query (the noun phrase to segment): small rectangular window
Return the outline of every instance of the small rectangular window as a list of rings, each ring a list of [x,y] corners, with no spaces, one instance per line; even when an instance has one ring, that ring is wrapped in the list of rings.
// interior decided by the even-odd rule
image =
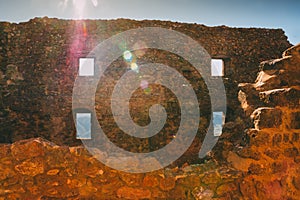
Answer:
[[[79,139],[91,139],[91,113],[76,113],[76,138]]]
[[[79,76],[94,76],[94,58],[80,58],[79,61]]]
[[[212,59],[211,62],[211,75],[214,76],[224,76],[224,61],[221,59]]]
[[[225,122],[225,117],[223,112],[213,112],[213,118],[214,132],[214,136],[221,136],[222,132],[222,129]]]

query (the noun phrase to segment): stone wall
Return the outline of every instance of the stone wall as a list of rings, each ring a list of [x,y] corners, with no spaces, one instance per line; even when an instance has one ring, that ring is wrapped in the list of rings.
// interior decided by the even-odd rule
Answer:
[[[77,73],[77,58],[85,55],[70,51],[58,56],[57,52],[65,52],[52,44],[51,35],[41,31],[46,25],[49,30],[60,30],[62,35],[71,34],[70,29],[66,29],[68,23],[76,22],[51,19],[36,19],[20,25],[2,23],[1,43],[14,41],[14,46],[27,44],[10,38],[15,37],[22,38],[22,34],[35,33],[34,38],[31,34],[27,42],[33,41],[37,45],[50,42],[45,48],[32,48],[33,44],[20,48],[15,48],[15,56],[10,45],[1,45],[1,137],[3,142],[15,142],[11,144],[0,144],[0,199],[145,199],[279,199],[297,199],[300,195],[299,164],[300,160],[299,117],[299,77],[300,45],[287,49],[279,59],[281,46],[290,46],[286,41],[282,42],[282,31],[254,29],[234,29],[223,27],[210,28],[199,25],[186,25],[167,22],[150,22],[165,26],[170,23],[183,30],[190,26],[205,29],[232,30],[235,34],[237,30],[252,31],[263,34],[270,31],[279,34],[278,41],[268,38],[270,44],[265,44],[273,54],[266,53],[266,60],[272,57],[277,59],[261,62],[259,67],[248,65],[251,73],[259,72],[255,83],[248,78],[243,79],[252,83],[237,84],[242,82],[239,77],[248,75],[247,68],[240,67],[240,74],[225,74],[228,79],[227,92],[241,102],[240,107],[245,111],[245,118],[239,113],[241,117],[226,123],[216,152],[201,164],[193,165],[185,164],[148,173],[128,174],[109,168],[101,163],[82,147],[70,147],[76,144],[72,119],[70,97],[73,80]],[[152,51],[158,59],[165,60],[165,53]],[[194,74],[186,77],[198,77],[194,84],[201,84],[201,77]],[[153,87],[154,91],[158,90],[169,96],[165,88]],[[61,44],[67,44],[69,40],[65,37],[60,40]],[[144,123],[148,118],[141,115],[139,123]],[[29,29],[20,34],[18,26]],[[88,28],[94,23],[101,23],[98,21],[88,21]],[[260,63],[260,58],[257,54],[253,59]],[[141,22],[132,22],[133,26],[138,26]],[[110,160],[105,154],[96,154]],[[106,26],[115,31],[116,26]],[[38,136],[42,138],[21,139]],[[136,163],[137,168],[145,163]],[[259,44],[252,48],[263,48]],[[234,70],[239,66],[231,64]],[[109,22],[101,21],[102,25]],[[219,156],[227,159],[222,161]],[[33,58],[35,62],[26,59]],[[141,95],[140,90],[135,95]],[[123,22],[122,20],[109,23]],[[244,126],[248,128],[244,133]],[[108,129],[113,133],[115,129]],[[107,73],[114,74],[113,70]],[[155,98],[150,103],[156,102]],[[57,142],[59,146],[52,142]],[[175,55],[170,56],[174,59]]]
[[[4,22],[0,23],[0,80],[1,84],[0,115],[1,121],[0,134],[0,141],[6,143],[34,137],[41,137],[60,145],[76,146],[82,143],[75,138],[75,130],[71,107],[73,84],[78,72],[78,59],[85,56],[100,42],[120,32],[134,28],[154,26],[175,30],[184,33],[200,43],[213,58],[222,58],[225,62],[225,74],[224,79],[228,100],[227,122],[232,122],[238,130],[233,130],[227,125],[228,131],[232,133],[229,137],[237,141],[244,124],[239,122],[243,116],[237,98],[238,89],[237,85],[241,82],[253,81],[258,71],[258,63],[264,60],[280,56],[281,52],[290,46],[284,33],[281,29],[231,28],[225,26],[209,27],[202,25],[160,21],[137,21],[121,19],[117,20],[94,20],[78,21],[41,18],[36,18],[25,23],[13,24]],[[112,89],[117,79],[123,71],[118,68],[125,65],[120,58],[110,66],[106,73],[105,79],[100,83],[95,105],[100,123],[107,126],[103,128],[112,141],[119,143],[126,138],[128,142],[120,144],[123,148],[138,152],[155,150],[169,142],[178,128],[178,123],[180,119],[179,107],[176,98],[165,88],[157,86],[152,86],[150,95],[145,95],[141,91],[137,91],[130,105],[134,120],[141,125],[149,124],[149,117],[146,111],[154,103],[160,103],[164,105],[169,115],[169,120],[159,136],[151,140],[139,140],[135,138],[129,138],[115,125],[111,114],[109,101]],[[197,139],[193,144],[196,156],[206,131],[210,117],[210,102],[206,87],[201,78],[189,63],[176,55],[154,49],[150,50],[140,58],[146,62],[160,62],[174,67],[189,80],[196,92],[199,100],[202,116]]]
[[[241,194],[238,190],[238,180],[241,176],[241,173],[229,167],[216,165],[215,161],[200,165],[188,166],[181,168],[168,168],[149,173],[131,174],[120,172],[107,167],[93,157],[82,147],[75,147],[57,146],[46,141],[40,138],[15,142],[11,145],[0,144],[0,199],[6,200],[27,199],[53,200],[54,199],[60,200],[65,199],[72,200],[94,199],[96,200],[119,199],[210,199],[213,197],[220,199],[225,198],[239,198]],[[142,163],[137,163],[137,166],[142,165]]]
[[[300,182],[299,169],[300,156],[299,152],[300,144],[300,130],[299,119],[300,75],[299,71],[300,63],[300,44],[285,51],[282,58],[265,61],[260,64],[260,70],[255,83],[240,83],[239,99],[247,117],[251,119],[252,124],[245,132],[244,136],[245,140],[243,146],[239,145],[235,148],[224,148],[223,152],[227,160],[227,164],[213,158],[201,164],[195,165],[184,165],[180,167],[166,168],[148,173],[130,174],[111,169],[98,161],[96,156],[101,156],[107,161],[112,158],[100,152],[93,158],[84,147],[76,147],[58,146],[41,138],[31,139],[18,141],[12,144],[0,144],[0,199],[6,200],[17,199],[150,199],[185,199],[198,200],[205,199],[209,200],[246,199],[267,199],[278,200],[285,199],[298,200],[300,195]],[[134,163],[137,168],[142,168],[146,161]],[[120,160],[121,164],[126,165],[126,160]],[[224,146],[226,141],[221,141]],[[225,135],[228,128],[225,127]]]
[[[239,98],[246,113],[252,121],[252,125],[246,132],[247,144],[244,148],[235,150],[235,153],[229,152],[227,159],[235,168],[248,173],[244,180],[244,184],[240,186],[243,196],[251,196],[251,199],[298,199],[300,195],[299,180],[299,163],[300,155],[299,153],[300,141],[299,137],[300,133],[300,114],[300,87],[300,45],[291,48],[285,51],[282,58],[265,61],[260,64],[260,71],[254,84],[246,83],[240,85]]]

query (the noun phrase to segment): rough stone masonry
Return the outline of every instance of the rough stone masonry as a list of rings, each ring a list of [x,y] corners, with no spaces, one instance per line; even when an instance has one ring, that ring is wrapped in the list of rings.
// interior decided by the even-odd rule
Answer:
[[[185,165],[181,167],[166,168],[149,173],[129,174],[112,169],[102,164],[83,147],[76,147],[58,146],[41,138],[35,138],[17,141],[12,144],[0,144],[0,199],[6,200],[17,199],[77,199],[188,199],[197,200],[258,199],[268,199],[277,200],[286,199],[297,200],[300,195],[300,183],[299,168],[300,156],[299,151],[300,145],[299,132],[299,79],[300,47],[299,45],[284,51],[283,58],[261,62],[260,71],[255,83],[240,84],[239,98],[241,105],[252,122],[252,126],[243,134],[247,140],[245,146],[238,146],[229,151],[226,147],[223,152],[227,161],[212,159],[198,165]],[[224,140],[223,145],[228,145],[228,141]],[[137,167],[145,163],[136,163]]]
[[[42,137],[59,145],[77,146],[82,142],[76,139],[74,122],[72,114],[72,94],[75,77],[78,73],[78,59],[87,55],[99,42],[125,30],[142,27],[161,27],[178,31],[187,35],[200,43],[213,58],[219,58],[224,60],[225,66],[223,79],[228,99],[227,115],[226,122],[232,122],[243,118],[243,112],[239,105],[237,97],[239,83],[253,81],[259,69],[258,64],[264,60],[279,57],[284,50],[291,46],[282,29],[236,28],[230,28],[225,26],[209,27],[203,25],[161,21],[137,21],[121,19],[117,20],[90,20],[80,21],[51,19],[46,18],[36,18],[24,23],[15,24],[4,22],[0,22],[0,81],[1,85],[0,114],[1,121],[0,134],[0,142],[9,143],[24,139],[35,137]],[[168,121],[158,136],[148,139],[139,139],[126,136],[115,124],[110,108],[110,99],[113,87],[126,68],[122,60],[118,58],[105,73],[105,77],[98,86],[95,108],[97,112],[98,120],[110,139],[123,148],[138,152],[147,152],[158,149],[166,144],[172,139],[178,128],[180,117],[178,101],[168,89],[154,85],[150,94],[146,95],[139,90],[134,93],[130,101],[131,114],[135,122],[141,125],[149,124],[148,108],[155,103],[160,103],[165,107],[168,114]],[[202,117],[197,137],[193,145],[194,153],[197,154],[200,144],[204,137],[210,117],[210,101],[208,91],[201,77],[186,60],[176,55],[154,49],[150,49],[139,59],[145,62],[153,62],[162,63],[173,67],[189,80],[197,94]],[[126,143],[118,142],[126,139]],[[123,70],[119,70],[122,65]]]
[[[25,23],[13,24],[4,22],[0,24],[0,78],[1,83],[0,116],[1,123],[0,132],[1,137],[0,154],[0,199],[296,199],[300,196],[299,189],[299,59],[299,46],[288,49],[281,58],[282,52],[291,46],[281,29],[230,28],[224,26],[216,27],[207,27],[203,25],[156,21],[135,21],[122,19],[109,21],[99,20],[74,21],[43,18],[36,18]],[[125,30],[148,26],[157,26],[179,31],[195,39],[208,51],[212,58],[222,58],[225,63],[224,82],[228,99],[228,112],[222,137],[214,150],[215,157],[197,165],[182,164],[195,162],[193,155],[197,155],[210,116],[209,97],[201,77],[184,59],[166,52],[151,49],[139,59],[146,61],[159,62],[172,66],[183,74],[198,91],[200,106],[204,112],[199,129],[198,138],[179,163],[184,166],[167,168],[152,173],[142,174],[128,174],[116,171],[101,164],[82,147],[74,147],[81,143],[75,137],[75,130],[71,108],[72,87],[78,71],[78,58],[86,56],[92,48],[101,41]],[[171,92],[162,87],[154,86],[146,104],[142,92],[137,90],[130,104],[134,120],[141,125],[149,123],[149,116],[140,113],[154,103],[160,103],[165,106],[171,119],[163,130],[164,134],[152,140],[137,141],[132,138],[125,138],[112,121],[108,101],[113,85],[122,72],[117,68],[124,65],[120,59],[113,62],[106,74],[106,80],[98,86],[96,108],[99,113],[98,117],[111,140],[126,149],[137,152],[152,151],[168,143],[178,123],[178,103]],[[125,145],[117,142],[127,139]],[[255,84],[239,84],[254,82],[256,77]]]

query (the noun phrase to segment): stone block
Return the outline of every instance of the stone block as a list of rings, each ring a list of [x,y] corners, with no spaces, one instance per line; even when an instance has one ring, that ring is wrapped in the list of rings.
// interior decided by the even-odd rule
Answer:
[[[255,88],[260,91],[269,90],[275,88],[280,88],[281,86],[281,81],[278,77],[277,71],[268,72],[268,73],[264,71],[260,71],[258,75],[254,85]]]
[[[295,113],[291,113],[291,117],[290,128],[295,129],[300,129],[300,112],[293,112]]]
[[[295,45],[297,46],[293,46],[288,49],[284,51],[283,56],[283,57],[294,56],[300,59],[300,45]]]
[[[276,135],[275,133],[272,139],[272,145],[275,146],[279,146],[281,144],[282,140],[282,135],[280,133],[276,133]]]
[[[31,139],[27,140],[19,141],[11,145],[11,151],[13,156],[18,160],[23,160],[35,157],[42,156],[45,154],[45,149],[46,145],[50,145],[48,143],[44,142],[44,140],[40,138],[35,138],[37,139]]]
[[[270,90],[262,92],[259,93],[259,96],[262,101],[268,106],[274,107],[277,106],[282,106],[293,108],[295,108],[299,106],[300,93],[300,89],[295,87],[293,88],[283,88]]]
[[[171,177],[166,177],[168,178],[164,178],[160,180],[160,182],[159,187],[162,189],[160,190],[167,191],[172,190],[175,186],[176,182],[175,178]]]
[[[44,161],[40,158],[36,158],[31,160],[26,160],[24,161],[20,164],[15,166],[15,170],[21,174],[24,175],[33,176],[37,176],[35,175],[44,173],[45,165]]]
[[[125,186],[123,187],[122,187],[117,190],[117,194],[118,198],[127,199],[147,199],[151,198],[151,192],[147,189],[132,188],[130,187]]]
[[[257,109],[251,114],[251,118],[253,121],[255,129],[259,129],[258,130],[266,128],[279,128],[282,123],[282,112],[280,109],[276,108],[264,107],[262,107]]]
[[[295,147],[291,148],[288,148],[284,150],[284,155],[287,157],[295,157],[299,155],[299,150]]]

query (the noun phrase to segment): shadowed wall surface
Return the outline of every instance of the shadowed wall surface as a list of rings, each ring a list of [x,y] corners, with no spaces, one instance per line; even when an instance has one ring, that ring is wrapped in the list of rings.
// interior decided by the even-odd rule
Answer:
[[[202,25],[160,21],[137,21],[121,19],[108,21],[104,20],[89,20],[83,21],[36,18],[25,23],[15,24],[1,22],[0,27],[1,33],[0,37],[1,87],[1,120],[3,124],[0,128],[2,142],[13,142],[23,139],[35,137],[41,137],[60,145],[75,146],[81,144],[81,140],[76,139],[76,132],[72,115],[72,96],[74,81],[78,74],[79,58],[87,56],[92,49],[102,41],[118,33],[131,29],[145,27],[160,27],[178,31],[194,39],[214,58],[222,58],[225,64],[223,81],[226,89],[227,97],[227,111],[226,122],[231,122],[235,124],[228,137],[236,142],[241,140],[241,133],[247,122],[242,123],[244,115],[237,98],[238,88],[238,83],[254,81],[258,69],[258,65],[261,61],[280,56],[282,51],[290,46],[284,33],[281,29],[230,28],[225,26],[215,27],[209,27]],[[178,129],[180,120],[180,109],[177,98],[168,88],[157,85],[150,85],[148,94],[139,89],[134,92],[130,101],[130,112],[134,122],[142,126],[147,125],[150,121],[148,111],[151,106],[158,103],[164,106],[168,115],[167,121],[160,133],[144,140],[126,135],[116,124],[111,111],[111,94],[117,81],[129,68],[121,56],[109,66],[98,85],[95,107],[99,123],[110,140],[122,148],[135,152],[147,152],[159,149],[167,144],[172,140]],[[148,49],[140,54],[136,52],[132,52],[139,55],[138,60],[142,62],[161,63],[173,67],[189,81],[197,95],[201,114],[200,122],[197,137],[185,155],[189,157],[184,159],[190,163],[196,159],[203,139],[207,130],[211,115],[210,97],[206,85],[203,81],[201,75],[184,58],[166,51],[154,49]],[[117,44],[126,51],[126,44]],[[183,45],[179,40],[177,45]],[[170,81],[175,81],[171,76]]]

